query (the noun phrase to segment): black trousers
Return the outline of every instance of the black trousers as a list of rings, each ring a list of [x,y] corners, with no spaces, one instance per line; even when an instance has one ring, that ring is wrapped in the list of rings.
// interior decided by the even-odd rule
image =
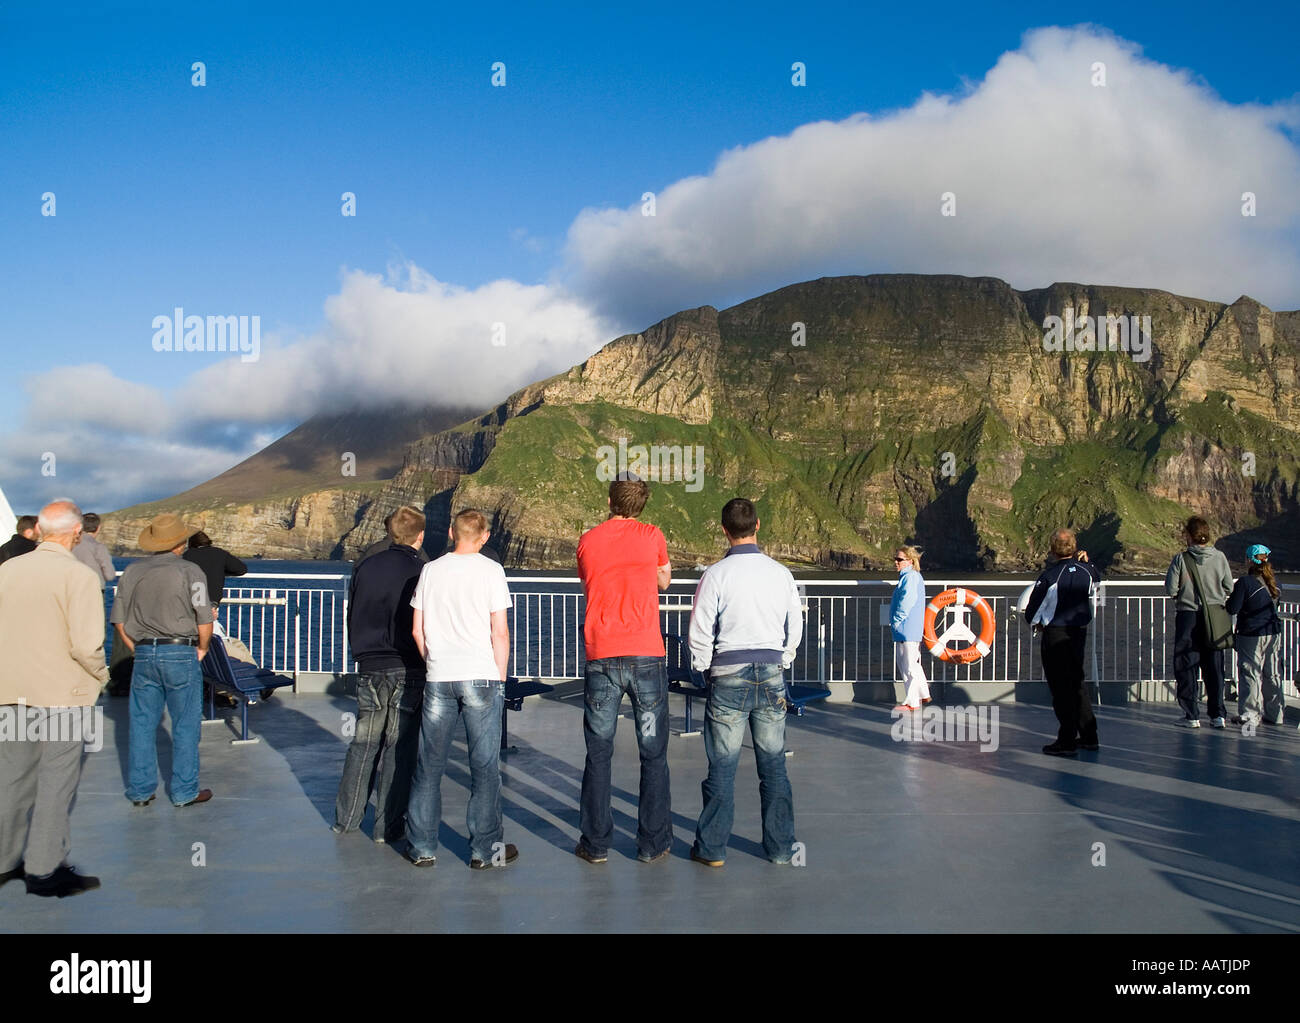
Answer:
[[[1215,650],[1208,644],[1200,611],[1176,610],[1175,622],[1174,667],[1177,699],[1186,716],[1194,719],[1199,718],[1199,696],[1198,671],[1205,684],[1207,711],[1211,718],[1226,716],[1223,701],[1224,675],[1224,656],[1222,651]]]
[[[1057,744],[1067,748],[1075,748],[1079,740],[1089,744],[1097,743],[1097,724],[1084,678],[1083,664],[1087,631],[1086,626],[1057,627],[1048,625],[1042,632],[1041,653],[1044,671],[1052,696],[1053,708],[1059,723]]]

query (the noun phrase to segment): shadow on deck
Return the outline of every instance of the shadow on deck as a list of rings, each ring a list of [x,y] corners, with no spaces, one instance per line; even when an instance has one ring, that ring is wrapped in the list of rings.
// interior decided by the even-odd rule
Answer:
[[[20,883],[0,888],[0,930],[9,932],[802,931],[957,932],[1300,932],[1300,883],[1293,854],[1300,845],[1300,738],[1293,723],[1248,738],[1235,731],[1175,729],[1176,709],[1100,709],[1101,751],[1070,760],[1047,758],[1038,749],[1056,733],[1051,709],[1024,705],[999,707],[999,748],[982,753],[977,743],[894,742],[887,707],[823,703],[788,725],[797,833],[806,850],[806,867],[774,867],[763,859],[753,752],[745,749],[738,774],[736,826],[725,869],[713,871],[688,861],[706,763],[700,738],[672,737],[670,748],[675,837],[671,858],[649,866],[635,862],[637,752],[629,722],[618,729],[614,771],[615,839],[608,864],[593,867],[574,858],[583,760],[580,699],[562,694],[528,701],[509,721],[514,752],[503,763],[506,839],[521,849],[520,861],[504,871],[470,872],[464,818],[469,777],[462,738],[444,780],[444,820],[437,868],[417,871],[393,847],[376,845],[365,835],[335,836],[328,830],[344,754],[343,715],[356,707],[344,696],[283,694],[249,711],[257,746],[232,747],[227,725],[204,727],[201,783],[216,793],[209,804],[177,811],[163,798],[140,810],[123,798],[127,701],[107,700],[104,750],[87,758],[74,814],[72,863],[102,878],[104,888],[67,901],[29,898]],[[167,777],[170,746],[160,737],[163,779]]]

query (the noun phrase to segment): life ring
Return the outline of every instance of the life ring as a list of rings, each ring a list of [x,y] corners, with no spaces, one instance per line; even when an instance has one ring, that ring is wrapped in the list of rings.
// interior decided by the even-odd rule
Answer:
[[[987,601],[974,591],[963,588],[943,590],[927,604],[924,620],[923,641],[930,654],[939,659],[950,663],[967,664],[980,659],[990,653],[996,629],[993,611]],[[959,648],[945,644],[936,636],[935,625],[939,613],[949,605],[968,606],[978,614],[981,622],[980,634],[977,638],[967,629],[963,630],[976,640],[972,645]]]

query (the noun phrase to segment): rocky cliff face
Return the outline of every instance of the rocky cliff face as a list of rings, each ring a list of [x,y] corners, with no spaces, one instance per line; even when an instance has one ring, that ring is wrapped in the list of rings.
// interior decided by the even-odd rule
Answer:
[[[334,559],[342,556],[341,538],[357,527],[358,501],[365,508],[377,487],[368,494],[355,489],[323,490],[296,497],[256,502],[218,505],[214,507],[179,509],[186,519],[201,525],[217,544],[242,557],[262,557],[274,559]],[[135,555],[140,553],[137,542],[139,534],[152,518],[151,514],[117,514],[106,518],[99,537],[116,554]]]
[[[490,512],[507,561],[519,567],[571,567],[577,536],[604,517],[608,451],[656,446],[662,452],[703,451],[704,472],[689,479],[665,469],[644,516],[662,527],[678,562],[711,561],[719,554],[718,509],[737,493],[757,501],[766,549],[787,561],[831,568],[885,567],[894,546],[908,539],[924,544],[930,568],[1018,570],[1038,562],[1052,527],[1073,524],[1091,551],[1121,571],[1162,567],[1176,543],[1177,522],[1192,511],[1207,514],[1235,548],[1259,538],[1281,547],[1297,518],[1300,430],[1300,313],[1275,313],[1244,296],[1230,306],[1153,291],[1065,284],[1021,293],[996,279],[881,275],[799,283],[720,312],[709,307],[677,313],[643,333],[616,339],[578,367],[523,389],[479,418],[407,444],[399,469],[376,490],[312,493],[309,511],[321,528],[276,532],[290,510],[231,508],[221,514],[252,544],[276,544],[281,556],[322,556],[333,528],[334,552],[352,553],[381,534],[383,516],[403,502],[426,508],[430,548],[437,550],[453,508],[474,504]],[[1131,351],[1095,351],[1096,336],[1119,335],[1119,317],[1132,329]],[[1072,329],[1059,347],[1044,341],[1050,316]]]

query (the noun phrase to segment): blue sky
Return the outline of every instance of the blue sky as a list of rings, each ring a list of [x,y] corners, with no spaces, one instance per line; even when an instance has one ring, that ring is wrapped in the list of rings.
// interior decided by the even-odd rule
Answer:
[[[1300,308],[1300,284],[1288,271],[1300,257],[1296,191],[1296,7],[1233,11],[1212,4],[900,5],[890,10],[808,3],[612,9],[499,4],[458,12],[422,5],[213,5],[203,13],[145,4],[0,10],[0,340],[11,369],[0,382],[0,486],[23,508],[59,489],[101,506],[163,496],[222,470],[317,408],[336,406],[354,374],[302,368],[368,345],[389,355],[388,376],[419,368],[422,345],[454,360],[467,342],[412,326],[455,302],[462,322],[498,320],[549,324],[526,358],[465,371],[469,397],[487,402],[528,381],[510,374],[560,370],[621,330],[641,328],[687,303],[725,305],[771,287],[823,273],[895,271],[989,273],[1024,288],[1069,279],[1159,287],[1228,302],[1244,291],[1278,308]],[[1219,144],[1241,153],[1241,188],[1229,173],[1220,192],[1273,188],[1255,235],[1243,241],[1235,219],[1197,224],[1206,251],[1184,257],[1154,250],[1197,246],[1151,237],[1151,254],[1109,265],[1094,254],[1045,262],[1026,255],[1052,240],[1027,226],[1043,217],[1025,206],[1026,233],[929,244],[890,220],[875,243],[786,241],[764,223],[762,241],[793,256],[749,258],[744,207],[696,241],[646,240],[633,217],[644,191],[680,196],[684,211],[715,174],[726,151],[748,152],[740,181],[761,176],[763,139],[787,139],[815,121],[842,124],[860,113],[888,126],[895,117],[928,173],[951,163],[960,196],[986,192],[987,153],[966,169],[961,156],[979,149],[982,116],[1003,129],[1016,116],[1014,90],[985,81],[991,70],[1019,52],[1048,81],[1054,61],[1088,59],[1090,40],[1112,68],[1106,115],[1161,144],[1141,111],[1205,125],[1204,102],[1223,118]],[[243,378],[216,353],[169,356],[152,350],[150,321],[178,305],[198,314],[257,314],[275,356]],[[424,390],[367,381],[358,392],[363,402],[454,399],[431,375]],[[1042,161],[1046,170],[1076,161],[1065,134],[1035,139],[1009,162]],[[892,179],[881,165],[831,203],[867,205]],[[836,133],[805,132],[810,167],[837,160]],[[1163,166],[1143,187],[1165,197],[1198,176]],[[1096,103],[1084,92],[1026,117],[1030,125],[1079,117],[1066,103]],[[1024,33],[1042,26],[1090,26],[1067,38],[1025,48]],[[926,92],[949,104],[937,123],[913,113]],[[39,475],[44,450],[64,452],[58,483]],[[1140,91],[1128,64],[1175,83]],[[690,249],[717,243],[706,274],[691,264]],[[1099,199],[1063,177],[1064,192],[1097,207]],[[340,216],[341,192],[357,194],[357,217]],[[506,62],[506,88],[490,86],[492,62]],[[807,86],[791,87],[791,62],[807,64]],[[192,399],[228,391],[230,411]],[[43,192],[56,193],[57,217],[39,215]],[[191,62],[206,63],[206,86],[191,86]],[[1146,195],[1118,195],[1119,205],[1148,206]],[[986,84],[989,111],[967,101]],[[1062,221],[1062,238],[1077,238],[1079,220]],[[770,205],[778,176],[754,194]],[[641,261],[615,267],[622,251],[639,252]],[[968,139],[955,157],[946,148],[956,133]],[[1232,268],[1216,278],[1214,251]],[[707,218],[675,222],[687,234]]]

